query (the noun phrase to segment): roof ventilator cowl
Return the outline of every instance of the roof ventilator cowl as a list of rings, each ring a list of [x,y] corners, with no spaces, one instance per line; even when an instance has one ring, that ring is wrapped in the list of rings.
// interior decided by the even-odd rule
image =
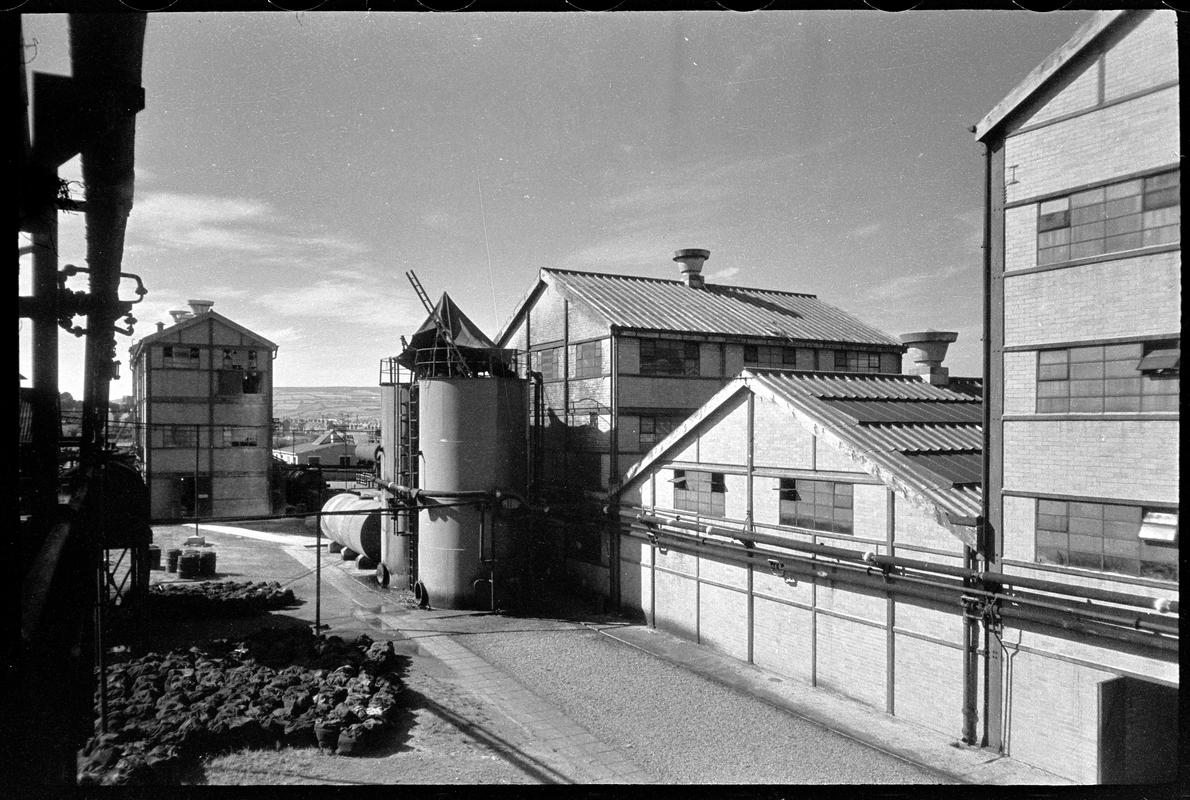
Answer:
[[[900,338],[907,348],[907,355],[912,365],[909,369],[910,374],[917,374],[925,381],[935,386],[946,386],[949,382],[949,369],[942,366],[949,344],[957,339],[958,333],[954,331],[941,331],[930,329],[924,331],[902,334]]]
[[[673,260],[681,264],[681,273],[687,286],[694,288],[703,288],[705,284],[701,273],[704,262],[709,259],[710,251],[703,249],[690,248],[675,250]]]

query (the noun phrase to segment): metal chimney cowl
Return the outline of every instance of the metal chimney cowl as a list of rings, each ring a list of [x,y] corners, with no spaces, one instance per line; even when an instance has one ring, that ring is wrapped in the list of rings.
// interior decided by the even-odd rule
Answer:
[[[678,249],[674,253],[673,260],[681,264],[681,273],[687,285],[693,288],[703,288],[705,284],[701,274],[703,265],[710,255],[709,250],[693,248]]]
[[[177,324],[191,318],[193,315],[189,309],[175,309],[169,311],[169,313],[173,319],[173,323]]]
[[[197,316],[211,311],[214,301],[210,300],[196,299],[191,299],[187,301],[194,316]]]
[[[935,386],[946,386],[949,381],[949,369],[942,366],[950,343],[957,339],[958,333],[954,331],[941,331],[929,329],[924,331],[902,334],[900,338],[907,348],[907,355],[911,365],[908,373],[918,375],[924,380]]]

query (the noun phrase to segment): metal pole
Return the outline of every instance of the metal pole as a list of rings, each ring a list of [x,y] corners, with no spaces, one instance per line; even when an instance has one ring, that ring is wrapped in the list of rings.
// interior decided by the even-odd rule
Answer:
[[[321,504],[319,505],[319,511],[316,515],[316,565],[315,572],[316,578],[315,607],[316,617],[314,627],[317,631],[323,628],[321,621],[321,562],[322,542],[321,519]]]
[[[200,457],[200,425],[195,423],[195,457],[194,476],[193,499],[194,529],[194,534],[197,538],[199,534],[198,518],[199,514],[199,479]]]

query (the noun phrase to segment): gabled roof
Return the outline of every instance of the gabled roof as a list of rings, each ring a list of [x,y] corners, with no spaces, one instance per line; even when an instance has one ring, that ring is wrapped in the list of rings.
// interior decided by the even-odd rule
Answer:
[[[259,345],[276,350],[279,346],[256,333],[216,312],[210,310],[194,316],[142,338],[131,347],[134,360],[142,347],[157,341],[171,341],[173,336],[182,331],[210,320],[215,320],[251,339],[255,340]]]
[[[1110,10],[1098,12],[1074,33],[1070,39],[1052,53],[1033,70],[975,126],[976,140],[983,140],[997,127],[1038,92],[1047,86],[1059,73],[1064,72],[1067,65],[1095,41],[1108,29],[1128,15],[1138,13],[1134,11]]]
[[[701,334],[837,342],[879,346],[903,352],[900,340],[866,324],[855,317],[808,294],[707,283],[703,288],[691,288],[682,281],[636,276],[542,268],[537,282],[523,298],[497,337],[497,342],[504,342],[546,286],[554,287],[569,299],[580,303],[612,327],[638,331]]]
[[[629,486],[682,445],[682,441],[739,393],[749,391],[788,410],[793,420],[853,458],[862,469],[923,510],[965,542],[974,547],[973,518],[981,513],[982,400],[969,392],[933,386],[914,375],[803,372],[747,369],[630,468],[618,492]]]
[[[460,310],[448,293],[444,292],[430,314],[410,339],[410,346],[418,348],[435,346],[439,333],[437,320],[441,320],[442,326],[449,334],[456,346],[487,349],[496,347],[483,331]]]

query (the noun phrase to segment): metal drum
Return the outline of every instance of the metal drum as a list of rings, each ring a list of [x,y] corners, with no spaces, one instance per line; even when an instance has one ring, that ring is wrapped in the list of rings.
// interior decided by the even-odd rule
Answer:
[[[419,444],[422,455],[419,487],[433,493],[492,491],[496,489],[523,492],[527,401],[525,382],[514,378],[440,378],[424,378],[419,381]],[[490,513],[482,513],[480,504],[440,496],[436,504],[418,511],[418,579],[432,608],[487,608],[492,589],[488,582],[490,571],[483,559],[492,553]]]
[[[374,512],[331,515],[321,517],[322,532],[344,548],[369,557],[374,562],[380,561],[381,553],[381,501],[376,496],[362,496],[352,493],[340,493],[330,498],[323,506],[322,512]]]

